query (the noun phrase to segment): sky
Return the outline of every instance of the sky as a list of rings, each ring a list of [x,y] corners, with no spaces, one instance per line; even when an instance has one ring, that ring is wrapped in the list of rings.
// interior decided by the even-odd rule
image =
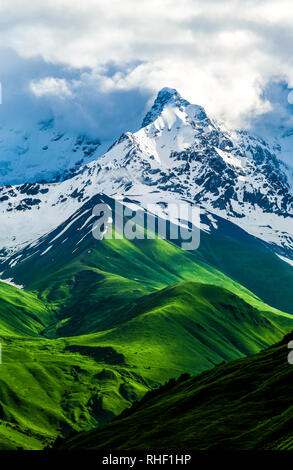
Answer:
[[[0,78],[2,85],[2,104],[0,108],[0,120],[23,124],[53,114],[60,126],[89,134],[110,142],[127,130],[134,131],[138,129],[144,115],[158,91],[165,86],[175,88],[190,102],[202,105],[211,116],[222,120],[232,127],[256,126],[260,129],[273,118],[277,128],[280,123],[291,125],[293,105],[288,102],[288,94],[293,85],[292,45],[293,41],[293,3],[287,0],[122,0],[85,0],[81,2],[65,0],[0,0]]]

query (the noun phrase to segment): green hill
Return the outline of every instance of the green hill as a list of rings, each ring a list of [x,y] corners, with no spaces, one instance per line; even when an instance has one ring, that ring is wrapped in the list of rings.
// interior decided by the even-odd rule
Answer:
[[[159,239],[151,240],[104,240],[100,242],[90,237],[81,243],[79,250],[73,254],[75,244],[74,237],[70,242],[58,245],[41,257],[36,254],[21,264],[13,273],[17,281],[22,280],[27,290],[37,295],[54,312],[55,320],[48,323],[42,334],[49,337],[69,336],[94,333],[119,323],[123,311],[131,309],[136,300],[169,286],[179,283],[189,281],[218,286],[228,290],[260,310],[274,311],[273,307],[268,307],[262,300],[242,285],[202,259],[194,253],[184,251],[171,242]],[[293,273],[293,268],[289,267]]]
[[[264,306],[262,310],[255,307],[224,288],[190,282],[184,282],[141,297],[131,307],[120,312],[119,320],[104,320],[105,330],[86,335],[72,336],[50,339],[35,335],[19,336],[8,334],[1,337],[3,361],[0,367],[0,449],[16,448],[39,449],[53,442],[58,435],[67,436],[70,432],[90,429],[111,420],[135,400],[139,399],[149,390],[157,387],[172,377],[177,377],[186,371],[194,374],[206,369],[213,368],[216,364],[256,352],[279,339],[293,326],[291,317]],[[9,290],[13,289],[26,300],[26,293],[8,285]]]
[[[172,380],[158,390],[150,392],[139,402],[135,404],[112,422],[92,431],[76,434],[55,446],[57,448],[71,450],[100,450],[104,449],[119,450],[141,449],[198,450],[269,450],[273,449],[286,450],[293,449],[293,438],[292,425],[293,415],[292,400],[293,366],[288,364],[288,342],[293,339],[291,333],[280,343],[254,356],[234,361],[229,364],[220,365],[191,379],[183,376],[176,382]]]
[[[49,307],[45,303],[41,301],[35,293],[22,290],[6,283],[0,282],[0,335],[6,335],[10,334],[19,335],[28,335],[35,336],[39,334],[47,324],[53,321],[54,316]]]
[[[26,287],[22,290],[0,282],[0,338],[3,354],[3,362],[0,366],[0,449],[12,448],[39,449],[53,442],[58,435],[65,437],[73,431],[86,431],[111,420],[147,392],[184,373],[197,374],[223,362],[254,354],[281,339],[293,326],[293,316],[263,303],[265,298],[275,298],[274,305],[290,305],[291,291],[287,289],[293,274],[293,268],[280,260],[252,237],[227,232],[226,228],[214,235],[203,235],[201,249],[193,253],[182,251],[177,245],[166,240],[94,240],[86,224],[90,214],[88,209],[43,238],[38,246],[26,248],[20,256],[21,261],[12,268],[4,270],[4,276]],[[273,272],[266,289],[264,274],[258,274],[257,264],[262,261],[267,273]],[[256,283],[257,292],[248,290],[247,285]],[[241,243],[248,263],[241,256]],[[224,243],[227,256],[221,255]],[[245,286],[238,281],[247,277]]]
[[[106,294],[112,289],[115,293],[115,309],[123,303],[123,296],[137,297],[176,283],[184,281],[203,282],[222,286],[240,295],[251,293],[265,303],[285,312],[293,313],[293,267],[274,254],[269,245],[250,235],[234,224],[215,216],[216,228],[211,228],[209,233],[202,230],[199,249],[189,252],[183,251],[174,243],[163,240],[95,240],[91,233],[93,219],[89,216],[95,204],[103,202],[114,208],[113,199],[104,195],[97,195],[90,200],[58,228],[40,240],[39,245],[26,248],[7,263],[1,264],[1,268],[6,278],[12,278],[19,284],[24,284],[26,289],[40,293],[44,299],[49,299],[50,303],[56,303],[56,308],[63,307],[62,319],[66,315],[65,310],[71,315],[72,310],[81,312],[79,286],[86,287],[93,282],[92,274],[79,272],[94,270],[100,277],[100,291],[105,290],[107,300],[100,309],[110,308],[111,296]],[[90,301],[95,295],[92,290],[98,291],[95,286],[89,293]],[[120,282],[122,293],[116,296]]]

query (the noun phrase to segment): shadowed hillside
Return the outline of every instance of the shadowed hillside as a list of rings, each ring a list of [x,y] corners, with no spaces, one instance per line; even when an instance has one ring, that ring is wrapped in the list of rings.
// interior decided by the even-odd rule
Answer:
[[[280,343],[254,356],[238,360],[218,366],[196,377],[182,376],[177,382],[172,380],[158,390],[148,393],[140,402],[135,404],[111,423],[93,431],[78,434],[56,444],[57,448],[72,450],[85,449],[93,449],[97,450],[109,448],[113,450],[122,449],[165,449],[174,450],[179,449],[200,450],[215,449],[219,450],[276,449],[287,450],[293,448],[293,433],[292,429],[293,417],[292,399],[293,387],[293,366],[287,363],[288,342],[293,339],[293,334],[289,334]]]

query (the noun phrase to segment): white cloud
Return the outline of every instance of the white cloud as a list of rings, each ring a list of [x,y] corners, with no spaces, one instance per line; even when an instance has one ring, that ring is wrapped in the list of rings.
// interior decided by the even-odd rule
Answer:
[[[41,97],[45,96],[50,95],[61,97],[67,97],[72,95],[71,91],[66,80],[64,79],[59,79],[52,77],[47,77],[37,81],[33,79],[30,83],[30,89],[37,97]]]
[[[189,100],[205,106],[208,112],[237,124],[243,122],[248,115],[262,113],[268,109],[269,104],[261,98],[262,89],[274,75],[281,75],[293,86],[293,69],[291,51],[293,36],[293,4],[287,0],[221,0],[128,0],[84,0],[80,3],[69,0],[0,0],[0,42],[14,49],[23,58],[41,58],[51,64],[59,64],[78,70],[87,67],[89,72],[82,75],[79,81],[91,79],[101,92],[137,89],[148,90],[154,93],[163,86],[175,87]],[[38,82],[32,82],[31,89],[38,96],[53,94],[65,97],[74,91],[75,83],[67,83],[61,79],[45,78]],[[109,75],[108,64],[116,70]]]

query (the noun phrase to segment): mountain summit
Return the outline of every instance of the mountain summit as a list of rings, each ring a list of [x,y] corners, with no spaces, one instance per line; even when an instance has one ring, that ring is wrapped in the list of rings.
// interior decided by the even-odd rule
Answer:
[[[273,250],[290,261],[293,257],[293,195],[290,183],[290,170],[277,156],[274,149],[265,141],[242,131],[231,132],[209,117],[201,106],[191,104],[182,98],[176,90],[164,87],[158,94],[153,106],[145,118],[141,129],[134,133],[125,132],[102,157],[76,169],[74,176],[59,183],[31,184],[0,188],[0,216],[3,229],[0,236],[3,257],[32,242],[64,222],[88,200],[100,192],[113,197],[120,195],[132,197],[144,207],[150,202],[160,205],[179,200],[189,201],[216,216],[229,220],[249,233],[270,244]],[[33,216],[38,223],[30,223]]]
[[[170,105],[177,106],[179,109],[190,104],[187,100],[183,99],[176,89],[166,87],[161,89],[158,94],[150,111],[146,115],[142,123],[142,127],[145,127],[157,119],[162,112],[165,106]]]

